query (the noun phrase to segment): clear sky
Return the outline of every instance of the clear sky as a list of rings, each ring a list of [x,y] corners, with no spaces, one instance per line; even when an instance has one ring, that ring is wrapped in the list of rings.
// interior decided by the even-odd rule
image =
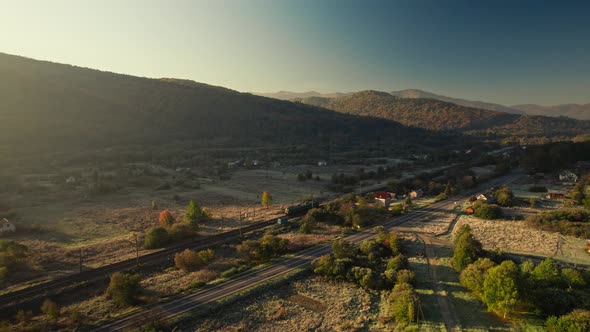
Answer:
[[[281,90],[299,91],[344,92],[372,89],[386,91],[416,88],[450,96],[508,104],[528,103],[549,104],[590,102],[590,1],[490,0],[449,1],[439,0],[376,1],[366,0],[214,0],[208,1],[100,0],[88,1],[38,0],[0,0],[0,52],[140,76],[184,78],[243,91],[271,92]]]

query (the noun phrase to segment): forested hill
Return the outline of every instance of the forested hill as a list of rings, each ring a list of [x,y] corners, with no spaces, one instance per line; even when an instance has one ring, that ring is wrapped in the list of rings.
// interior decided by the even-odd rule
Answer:
[[[149,79],[29,59],[0,53],[0,152],[8,148],[19,149],[35,148],[104,147],[130,143],[141,144],[155,144],[177,140],[209,140],[244,145],[263,142],[267,144],[306,143],[328,140],[333,143],[360,143],[391,138],[401,143],[443,144],[438,136],[413,128],[408,128],[392,121],[344,114],[304,104],[277,100],[185,80],[169,79]]]
[[[505,113],[462,106],[447,102],[431,99],[417,99],[401,98],[394,96],[389,93],[369,90],[338,98],[329,98],[313,97],[296,100],[302,103],[323,107],[349,114],[377,117],[393,120],[408,126],[443,131],[454,130],[452,131],[466,132],[506,137],[514,136],[519,137],[533,137],[566,138],[590,133],[590,121],[582,121],[566,118],[558,118],[539,116],[530,116]]]

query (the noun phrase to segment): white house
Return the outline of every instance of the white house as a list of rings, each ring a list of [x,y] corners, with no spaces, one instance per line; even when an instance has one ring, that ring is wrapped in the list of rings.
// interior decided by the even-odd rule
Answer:
[[[559,179],[560,181],[569,182],[577,182],[578,178],[578,176],[574,173],[570,171],[564,171],[559,174]]]
[[[321,161],[318,161],[317,165],[320,167],[324,167],[327,166],[327,161],[323,160],[319,160]]]
[[[0,222],[0,234],[8,232],[12,232],[16,231],[15,225],[10,222],[5,218],[3,218]]]
[[[67,178],[65,182],[68,184],[76,183],[76,178],[73,176],[71,176]]]
[[[476,196],[477,200],[483,201],[487,201],[489,199],[488,196],[487,196],[484,194],[479,194]]]

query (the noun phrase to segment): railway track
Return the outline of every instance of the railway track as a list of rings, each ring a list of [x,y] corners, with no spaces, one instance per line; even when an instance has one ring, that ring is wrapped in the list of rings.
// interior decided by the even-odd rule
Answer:
[[[87,270],[22,289],[0,295],[0,307],[17,304],[24,300],[34,297],[56,293],[62,288],[73,285],[77,283],[97,280],[116,272],[132,269],[140,265],[152,265],[167,260],[176,253],[185,249],[201,249],[210,247],[219,244],[243,234],[265,228],[276,223],[276,218],[254,223],[237,229],[205,237],[194,241],[186,242],[155,252],[115,263],[92,269]]]
[[[230,281],[160,304],[150,309],[131,314],[116,321],[110,322],[95,328],[94,332],[121,331],[127,329],[140,327],[146,322],[146,318],[152,319],[157,318],[158,321],[163,322],[235,293],[243,291],[256,285],[281,275],[284,275],[308,265],[315,259],[331,251],[331,244],[325,244],[304,250],[289,258],[277,262],[261,269],[243,272]],[[401,225],[411,220],[429,215],[430,213],[453,207],[456,200],[463,200],[484,189],[515,181],[521,175],[511,175],[497,179],[478,188],[461,194],[448,200],[435,203],[423,208],[416,210],[410,214],[379,224],[386,229]],[[375,236],[375,233],[369,230],[363,230],[343,238],[347,241],[356,244]]]

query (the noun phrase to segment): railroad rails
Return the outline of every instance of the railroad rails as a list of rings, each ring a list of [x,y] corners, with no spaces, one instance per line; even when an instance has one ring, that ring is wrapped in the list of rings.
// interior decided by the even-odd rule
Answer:
[[[176,253],[186,249],[202,249],[223,243],[228,240],[242,235],[246,233],[262,229],[277,223],[277,218],[267,220],[258,222],[229,231],[177,244],[159,251],[96,268],[85,270],[79,273],[66,276],[18,290],[0,295],[0,307],[5,307],[11,304],[15,304],[30,297],[35,297],[52,293],[56,293],[61,288],[74,285],[75,283],[94,281],[107,276],[115,272],[127,270],[140,266],[151,265],[168,260],[173,257]],[[307,211],[300,211],[296,214],[291,214],[290,217],[297,216]]]

